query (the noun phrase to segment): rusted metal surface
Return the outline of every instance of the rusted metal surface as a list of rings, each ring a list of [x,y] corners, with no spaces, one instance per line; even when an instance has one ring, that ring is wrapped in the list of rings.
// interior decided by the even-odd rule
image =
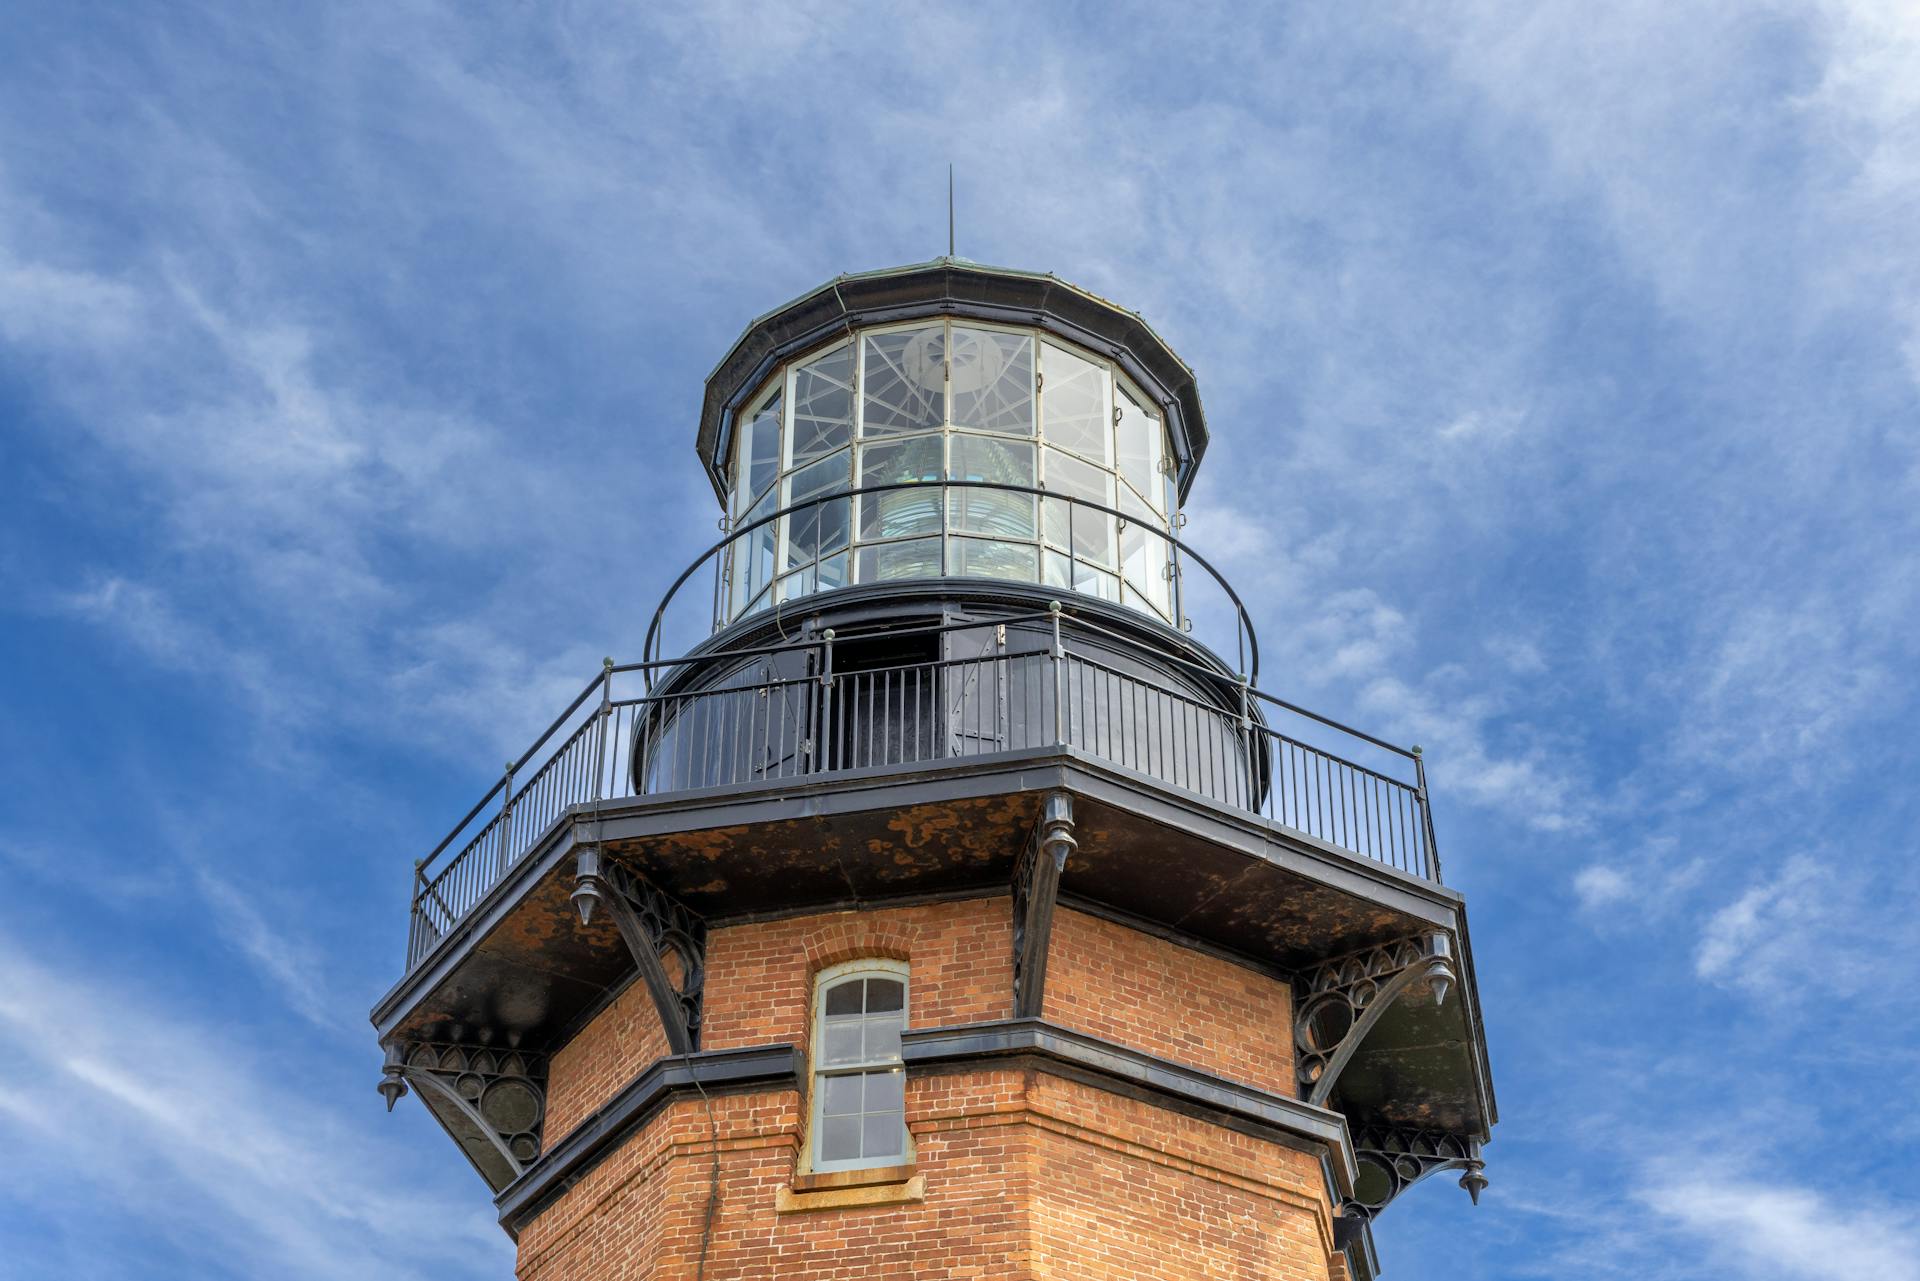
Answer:
[[[920,778],[834,795],[831,787],[782,803],[789,816],[752,822],[725,822],[725,808],[685,816],[650,810],[653,832],[622,836],[622,812],[612,808],[589,832],[604,831],[606,853],[711,923],[955,893],[1005,891],[1016,856],[1030,838],[1047,787],[1062,784],[1075,793],[1076,847],[1062,871],[1061,890],[1256,962],[1284,969],[1451,921],[1457,897],[1435,889],[1410,912],[1369,891],[1286,865],[1250,816],[1149,815],[1146,805],[1124,806],[1074,773],[1017,767],[958,780],[971,794],[946,794]],[[634,969],[613,923],[601,915],[583,927],[571,902],[573,862],[563,845],[544,857],[546,872],[525,885],[502,887],[514,896],[494,925],[466,942],[444,977],[404,1002],[393,1028],[409,1036],[449,1038],[458,1030],[485,1027],[538,1049],[549,1045]]]

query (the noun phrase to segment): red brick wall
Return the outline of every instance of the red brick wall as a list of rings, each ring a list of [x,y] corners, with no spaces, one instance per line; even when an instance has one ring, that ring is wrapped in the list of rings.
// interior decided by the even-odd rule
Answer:
[[[776,1192],[791,1179],[800,1126],[799,1096],[792,1090],[717,1097],[712,1124],[699,1100],[684,1100],[654,1119],[521,1233],[520,1281],[615,1281],[692,1278],[697,1268],[718,1134],[719,1199],[708,1243],[706,1276],[714,1281],[837,1281],[842,1278],[978,1278],[1074,1277],[1078,1281],[1242,1279],[1246,1281],[1328,1281],[1330,1246],[1316,1160],[1304,1154],[1041,1072],[1005,1067],[914,1077],[907,1098],[926,1198],[919,1203],[782,1213],[775,1209]]]
[[[780,1213],[775,1200],[792,1182],[805,1135],[803,1094],[792,1089],[715,1097],[712,1119],[699,1099],[678,1100],[522,1230],[519,1263],[522,1281],[616,1281],[627,1278],[692,1279],[700,1251],[718,1134],[719,1203],[708,1237],[707,1279],[1074,1277],[1074,1281],[1234,1277],[1254,1281],[1328,1281],[1331,1243],[1319,1163],[1313,1156],[1029,1067],[995,1064],[909,1077],[906,1106],[924,1202]],[[838,913],[715,929],[708,938],[703,1043],[706,1049],[805,1041],[813,975],[829,964],[874,955],[910,962],[910,1024],[929,1028],[1011,1015],[1011,900],[1000,897],[934,905]],[[1046,1015],[1069,1026],[1256,1085],[1291,1091],[1286,987],[1254,972],[1086,915],[1063,911],[1055,921]],[[548,1136],[552,1143],[665,1049],[645,987],[636,983],[552,1060]]]
[[[1288,1095],[1295,1094],[1290,991],[1286,982],[1088,914],[1062,909],[1056,914],[1050,946],[1044,1005],[1044,1016],[1059,1024],[1245,1083]]]
[[[549,1147],[669,1049],[656,1007],[644,982],[636,978],[617,998],[553,1056],[550,1060],[544,1137]]]
[[[783,1042],[805,1043],[813,976],[829,965],[868,956],[909,961],[909,1023],[916,1028],[1005,1018],[1011,1014],[1011,899],[998,897],[902,908],[850,911],[729,927],[710,932],[707,944],[703,1048],[729,1048]]]

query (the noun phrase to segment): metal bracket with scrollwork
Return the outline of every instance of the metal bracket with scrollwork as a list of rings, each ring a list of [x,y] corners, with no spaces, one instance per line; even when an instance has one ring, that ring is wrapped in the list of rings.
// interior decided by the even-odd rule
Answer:
[[[1046,797],[1039,821],[1015,863],[1012,880],[1013,900],[1013,962],[1014,1018],[1039,1018],[1042,1013],[1048,950],[1056,907],[1060,875],[1075,846],[1072,798],[1067,792],[1052,792]]]
[[[497,1188],[523,1172],[540,1155],[546,1107],[547,1056],[509,1047],[426,1041],[389,1042],[379,1092],[385,1097],[389,1112],[411,1086],[433,1110],[444,1115],[446,1108],[466,1122],[469,1155]],[[498,1159],[498,1165],[470,1147],[473,1141],[483,1142]]]
[[[598,846],[582,846],[576,857],[576,885],[570,897],[584,925],[589,924],[596,907],[605,905],[635,962],[660,1015],[671,1053],[685,1054],[698,1049],[702,1015],[706,927],[703,920],[680,902],[604,855]],[[678,982],[668,971],[668,958],[678,961]]]
[[[1416,1183],[1441,1170],[1461,1169],[1460,1186],[1467,1191],[1477,1206],[1480,1194],[1488,1185],[1477,1140],[1436,1130],[1389,1127],[1366,1127],[1354,1132],[1353,1143],[1359,1171],[1353,1195],[1341,1212],[1371,1221],[1385,1206]]]
[[[1295,982],[1295,1039],[1300,1095],[1314,1105],[1327,1106],[1339,1077],[1369,1033],[1393,1002],[1410,989],[1421,988],[1439,1006],[1456,980],[1450,937],[1443,933],[1401,939],[1320,963],[1300,973]]]

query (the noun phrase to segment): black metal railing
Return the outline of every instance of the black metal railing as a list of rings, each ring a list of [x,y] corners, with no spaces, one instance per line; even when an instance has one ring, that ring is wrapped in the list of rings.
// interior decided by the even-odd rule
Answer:
[[[1160,554],[1150,562],[1166,568],[1170,625],[1213,653],[1233,659],[1233,669],[1258,682],[1260,664],[1258,638],[1246,608],[1231,584],[1203,555],[1157,523],[1120,508],[1038,486],[980,480],[938,479],[867,485],[816,496],[735,525],[688,566],[667,589],[650,622],[642,650],[642,662],[659,662],[668,645],[668,632],[686,633],[687,623],[670,626],[683,588],[707,566],[715,577],[711,598],[698,620],[698,630],[709,636],[745,616],[730,608],[729,572],[735,556],[746,555],[760,531],[807,526],[819,531],[828,509],[843,509],[837,518],[847,523],[847,541],[826,549],[816,531],[810,561],[789,562],[787,552],[771,552],[782,572],[803,584],[790,601],[798,608],[825,588],[820,585],[822,558],[852,558],[856,542],[867,549],[930,539],[940,542],[936,579],[954,577],[948,549],[955,536],[967,541],[976,535],[951,524],[952,497],[958,492],[963,501],[994,494],[1032,499],[1026,531],[1003,537],[1023,545],[1031,543],[1040,559],[1050,554],[1065,564],[1069,580],[1113,583],[1118,604],[1132,588],[1123,564],[1125,539],[1131,531],[1153,541]],[[853,505],[900,493],[923,497],[940,515],[938,523],[895,538],[854,537],[862,522]],[[1112,520],[1114,561],[1102,561],[1081,549],[1080,530]],[[1063,547],[1048,546],[1049,528],[1064,527]],[[1071,591],[1066,583],[1046,584],[1036,562],[1034,584]],[[769,602],[778,598],[778,585],[768,584]],[[1151,608],[1140,608],[1143,617],[1154,618]]]
[[[1085,643],[1063,633],[1061,606],[1004,621],[1040,625],[1011,635],[1036,648],[1008,650],[1004,625],[988,653],[849,670],[836,668],[833,632],[791,644],[700,654],[702,665],[739,660],[729,684],[681,689],[654,678],[689,659],[606,666],[428,857],[416,864],[407,965],[414,968],[558,822],[594,807],[639,797],[788,784],[795,780],[1050,748],[1079,752],[1426,880],[1440,881],[1420,750],[1398,747],[1261,692],[1188,656],[1150,647],[1077,617],[1073,629],[1111,637],[1112,645]],[[1376,757],[1372,766],[1307,742],[1307,735],[1330,731],[1342,736],[1351,754]],[[978,622],[918,629],[934,633],[982,629]]]

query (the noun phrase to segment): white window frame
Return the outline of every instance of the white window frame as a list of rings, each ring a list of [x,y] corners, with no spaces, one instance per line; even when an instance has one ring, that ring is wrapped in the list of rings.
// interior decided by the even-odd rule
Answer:
[[[824,1079],[891,1070],[902,1073],[904,1098],[904,1065],[900,1059],[872,1060],[854,1064],[824,1065],[826,994],[846,980],[876,977],[895,979],[902,985],[902,1031],[911,1026],[911,988],[908,964],[883,958],[864,958],[827,967],[815,975],[810,1018],[809,1069],[809,1131],[805,1148],[808,1171],[819,1173],[887,1167],[914,1163],[912,1137],[901,1114],[901,1155],[878,1160],[862,1157],[826,1161],[819,1152],[823,1138]]]
[[[924,434],[939,437],[942,477],[951,471],[954,438],[964,435],[1031,444],[1035,451],[1034,485],[1048,491],[1047,452],[1051,448],[1103,474],[1113,488],[1113,507],[1124,488],[1155,513],[1159,534],[1175,537],[1181,521],[1172,479],[1172,450],[1163,411],[1109,358],[1034,327],[947,316],[927,317],[859,328],[791,358],[752,398],[735,423],[749,422],[768,397],[777,394],[783,398],[775,486],[780,508],[788,505],[793,474],[794,392],[799,368],[844,343],[852,345],[853,413],[849,445],[850,488],[865,484],[866,448],[871,445],[913,439],[914,433],[869,439],[865,426],[867,339],[891,333],[939,327],[949,361],[956,327],[1020,336],[1028,345],[1032,423],[1028,435],[982,432],[952,424],[951,387],[943,393],[942,423]],[[1104,462],[1047,440],[1041,370],[1043,348],[1050,344],[1100,369],[1111,460]],[[724,560],[726,620],[731,622],[773,602],[798,598],[820,591],[818,583],[788,594],[786,580],[806,574],[805,568],[781,574],[789,546],[789,519],[775,523],[772,575],[762,594],[744,598],[752,567],[738,563],[751,551],[740,539],[730,540]],[[1084,571],[1114,583],[1117,602],[1174,626],[1174,618],[1137,594],[1130,601],[1119,555],[1120,526],[1114,525],[1115,565],[1110,569],[1047,537],[1045,496],[1035,500],[1037,523],[1033,538],[986,539],[1035,547],[1036,583],[1045,584],[1050,554],[1067,562],[1068,591]],[[1116,432],[1118,396],[1125,390],[1158,427],[1161,464],[1166,476],[1159,502],[1135,488],[1121,470]],[[860,549],[913,538],[939,538],[941,573],[948,573],[954,538],[967,537],[951,529],[945,503],[937,532],[903,536],[898,540],[864,539],[860,534],[865,497],[848,500],[848,540],[843,585],[856,584]],[[744,434],[736,425],[730,499],[732,526],[737,529],[746,516]],[[1166,576],[1170,583],[1178,576],[1170,543]]]

